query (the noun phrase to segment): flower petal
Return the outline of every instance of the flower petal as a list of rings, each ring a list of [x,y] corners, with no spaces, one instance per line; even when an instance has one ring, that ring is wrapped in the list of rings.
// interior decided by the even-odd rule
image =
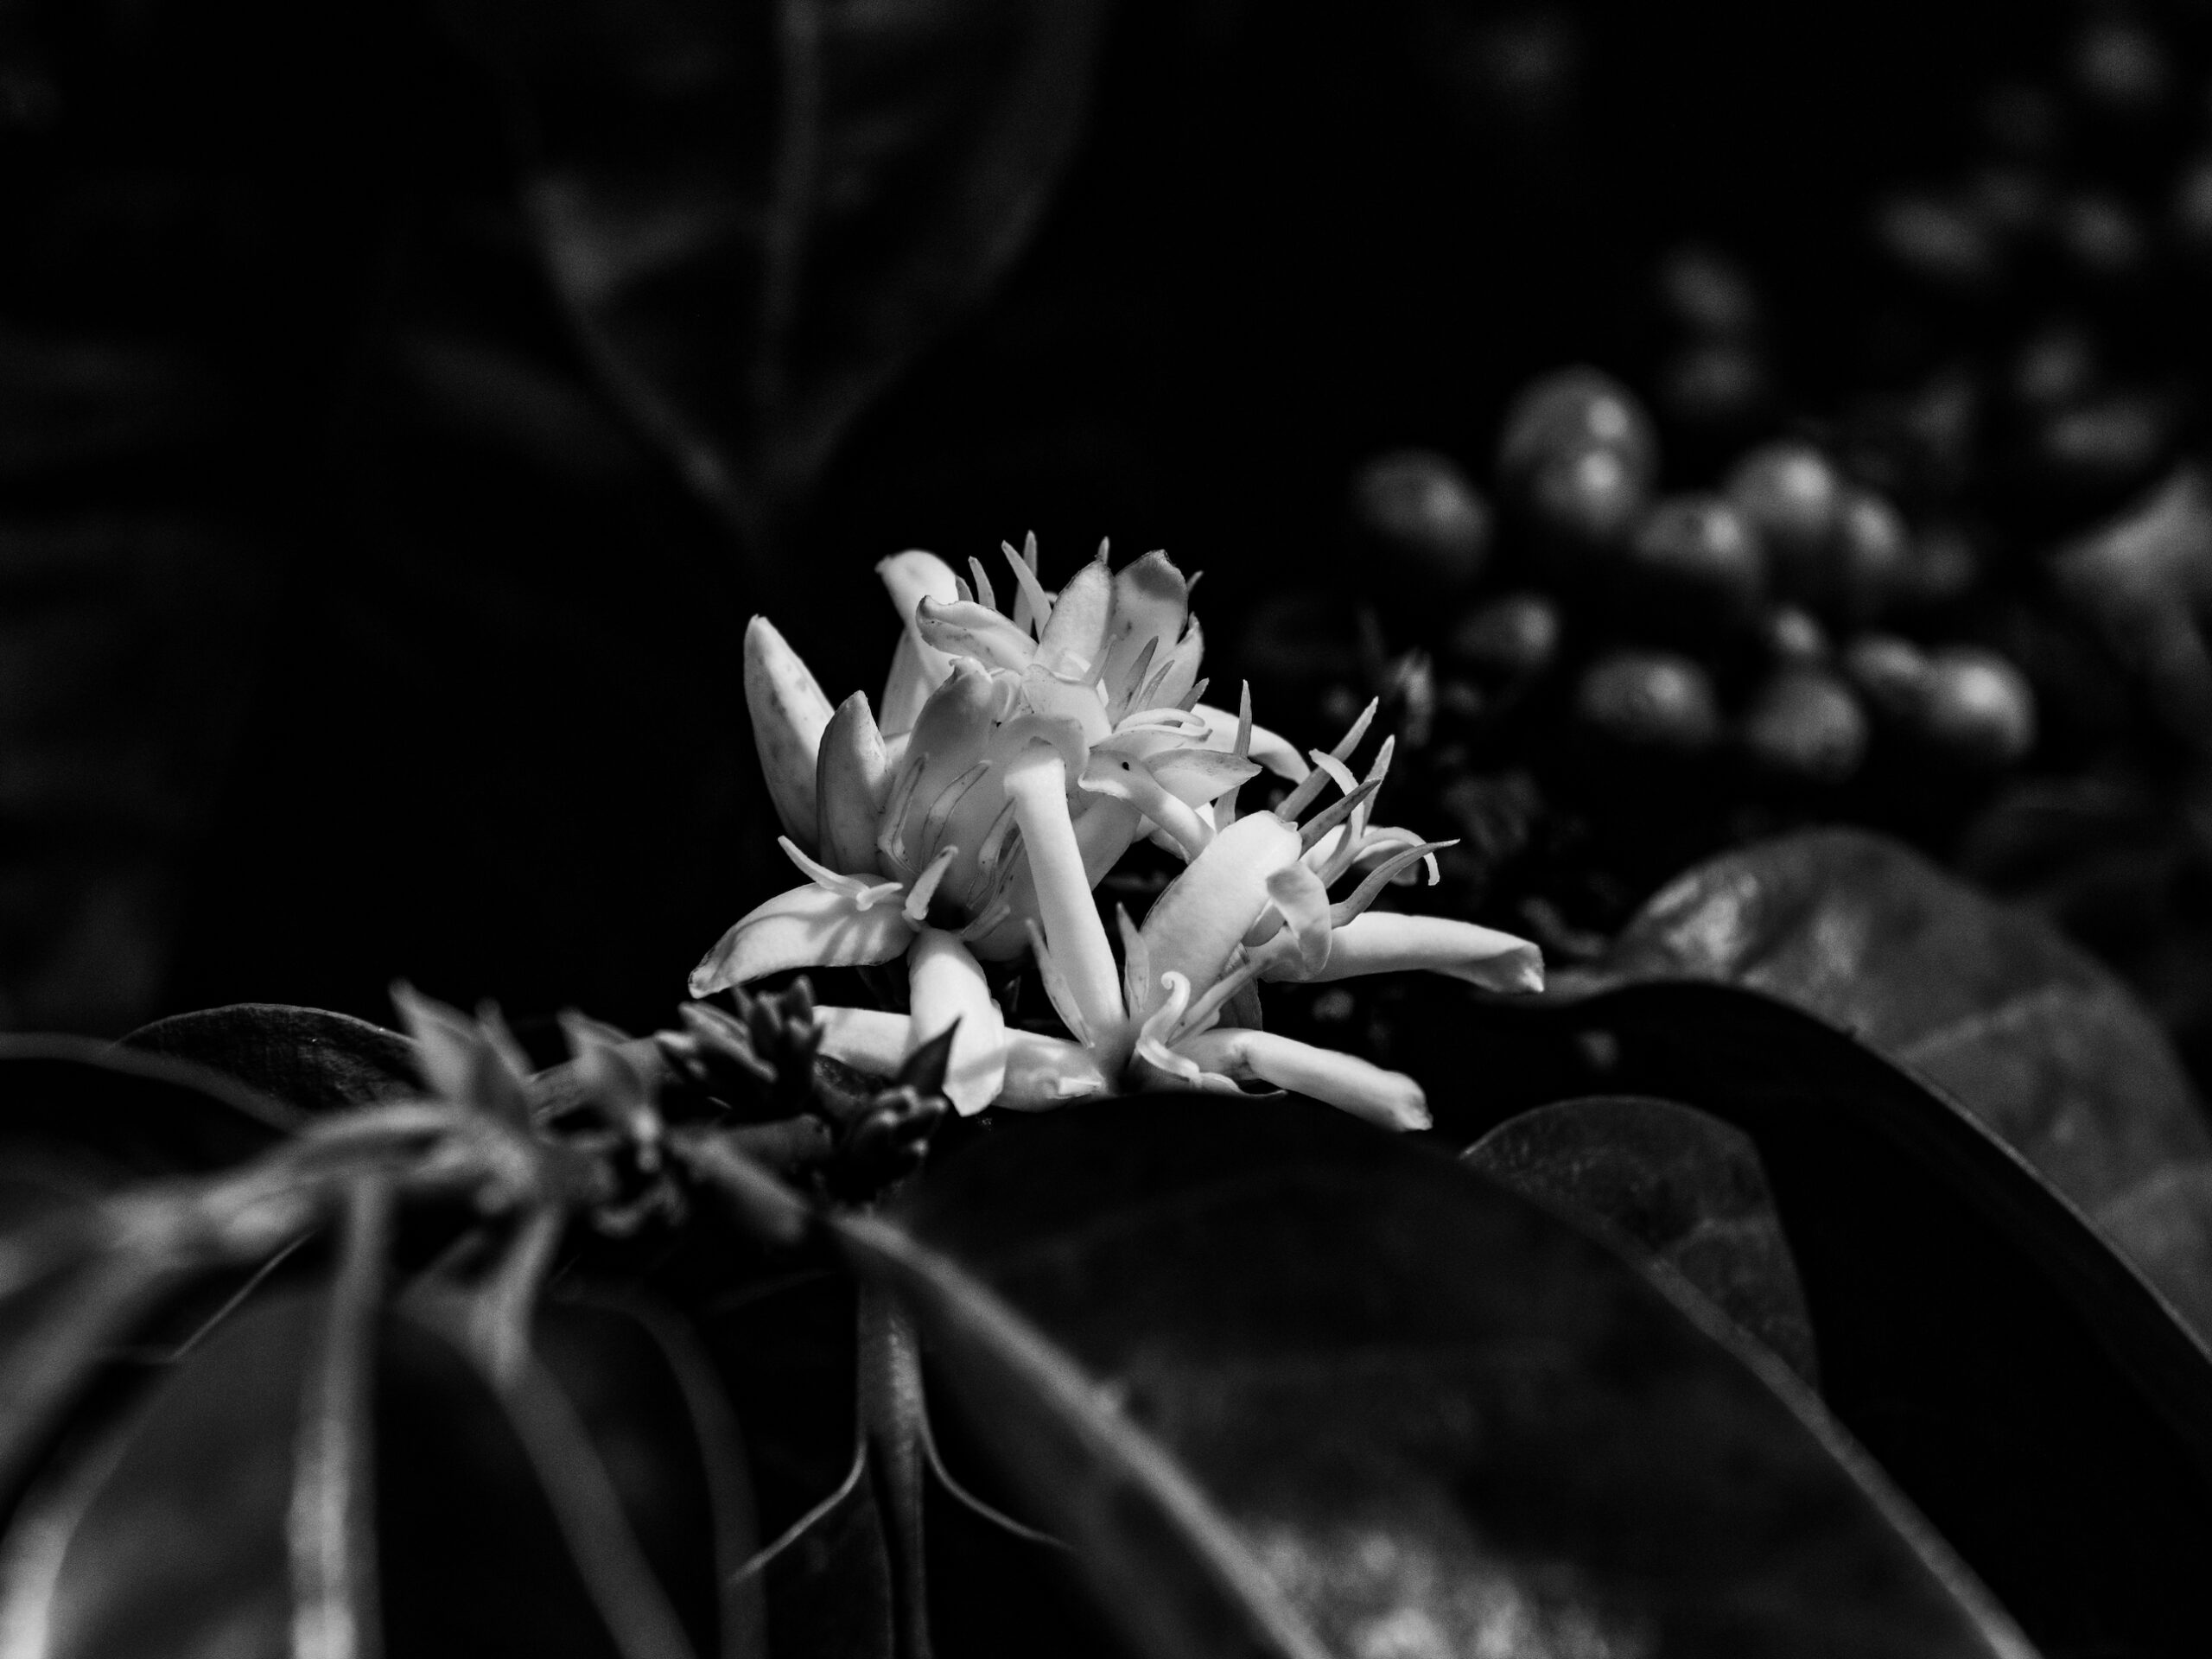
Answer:
[[[1073,824],[1087,887],[1094,888],[1132,845],[1142,819],[1129,804],[1108,797],[1082,794],[1072,807]],[[1025,853],[1011,858],[1004,870],[999,898],[1006,904],[1007,914],[969,939],[970,946],[982,960],[1012,960],[1028,946],[1027,922],[1040,918],[1034,876]]]
[[[1288,953],[1294,953],[1304,976],[1308,977],[1322,970],[1332,952],[1332,914],[1326,887],[1318,875],[1302,863],[1294,863],[1268,876],[1266,890],[1287,925]]]
[[[817,845],[823,861],[831,868],[849,874],[866,876],[878,874],[877,833],[892,780],[888,756],[864,692],[855,692],[837,707],[821,738],[817,766]]]
[[[1230,955],[1268,903],[1268,877],[1299,861],[1300,849],[1298,830],[1268,812],[1251,814],[1223,830],[1156,899],[1141,930],[1151,953],[1154,979],[1142,1005],[1128,1010],[1131,1018],[1141,1021],[1160,1004],[1162,976],[1172,971],[1182,974],[1200,995],[1219,978]]]
[[[1004,787],[1014,804],[1036,898],[1038,915],[1054,957],[1095,1040],[1117,1031],[1125,1022],[1116,964],[1091,893],[1085,859],[1067,807],[1065,765],[1054,747],[1034,742],[1007,765]]]
[[[1534,943],[1507,933],[1452,918],[1369,911],[1333,929],[1329,958],[1319,971],[1306,976],[1320,982],[1364,975],[1411,969],[1435,971],[1498,992],[1534,992],[1543,988],[1541,951]]]
[[[1401,1130],[1426,1129],[1431,1122],[1422,1089],[1414,1079],[1347,1053],[1301,1042],[1274,1033],[1238,1027],[1222,1027],[1180,1041],[1175,1048],[1207,1071],[1268,1083],[1331,1104],[1385,1128]]]
[[[970,601],[955,600],[946,602],[926,597],[918,602],[915,616],[915,629],[923,644],[953,658],[971,658],[991,667],[1019,672],[1028,668],[1038,648],[1025,633],[1003,614]]]
[[[870,1077],[894,1077],[910,1050],[911,1020],[908,1015],[879,1010],[829,1006],[815,1009],[820,1039],[817,1052]]]
[[[876,842],[883,871],[911,880],[936,853],[938,837],[931,833],[932,823],[940,834],[957,801],[946,798],[956,785],[969,789],[976,780],[969,776],[984,756],[1008,702],[1008,688],[975,659],[961,658],[950,676],[931,694],[909,740],[906,758],[885,810]]]
[[[957,577],[945,563],[926,551],[910,550],[879,563],[876,569],[904,626],[881,700],[880,726],[887,738],[910,731],[931,691],[950,672],[950,658],[923,643],[916,631],[915,614],[918,602],[925,597],[948,602],[958,598]]]
[[[946,1096],[963,1116],[982,1110],[998,1094],[1005,1075],[1005,1025],[1000,1010],[989,994],[981,966],[955,933],[929,927],[919,933],[908,954],[911,1008],[910,1052],[958,1022],[944,1087]]]
[[[1187,861],[1198,855],[1212,838],[1212,829],[1196,811],[1166,788],[1146,765],[1111,753],[1095,753],[1083,769],[1079,788],[1087,792],[1107,795],[1129,803],[1173,840],[1173,850]]]
[[[783,830],[803,846],[814,847],[817,824],[816,791],[817,758],[823,734],[831,719],[831,706],[810,671],[766,617],[755,615],[747,626],[743,646],[743,688],[763,773]]]
[[[1069,677],[1093,678],[1104,653],[1113,602],[1113,585],[1103,552],[1067,582],[1054,602],[1051,617],[1037,640],[1034,655],[1038,663],[1052,672]]]
[[[1149,770],[1160,784],[1179,799],[1193,807],[1211,803],[1257,774],[1261,769],[1256,763],[1222,751],[1185,745],[1163,750],[1149,757]]]
[[[1109,1082],[1091,1053],[1081,1045],[1044,1034],[1014,1029],[1007,1033],[1004,1080],[995,1104],[1022,1110],[1047,1109],[1077,1098],[1109,1092]]]
[[[899,957],[913,938],[914,930],[893,904],[878,904],[861,911],[848,896],[810,884],[774,896],[734,924],[691,973],[688,985],[692,996],[700,997],[772,974],[804,967],[873,965]]]
[[[1289,741],[1262,726],[1252,726],[1248,757],[1277,775],[1294,783],[1303,780],[1312,769],[1299,750]],[[1239,727],[1239,715],[1201,702],[1190,711],[1205,720],[1208,731],[1206,747],[1233,753]]]
[[[1165,553],[1155,550],[1125,567],[1112,578],[1112,604],[1101,674],[1116,716],[1123,713],[1153,667],[1144,654],[1150,650],[1154,659],[1180,639],[1189,613],[1189,583]]]

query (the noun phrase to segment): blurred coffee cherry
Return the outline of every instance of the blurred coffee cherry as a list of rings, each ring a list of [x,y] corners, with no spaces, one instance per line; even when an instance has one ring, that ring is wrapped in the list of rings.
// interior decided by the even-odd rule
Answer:
[[[2097,282],[2119,282],[2134,275],[2145,264],[2148,249],[2146,236],[2133,212],[2118,198],[2099,192],[2084,192],[2060,203],[2053,218],[2053,230],[2061,250],[2071,266],[2086,276]]]
[[[1694,639],[1713,637],[1746,626],[1757,618],[1766,597],[1765,550],[1739,511],[1723,497],[1688,494],[1660,501],[1637,529],[1630,544],[1621,600],[1636,611],[1640,623],[1657,632]]]
[[[1842,666],[1847,678],[1872,711],[1885,721],[1903,723],[1916,721],[1929,696],[1932,676],[1929,659],[1918,645],[1899,636],[1870,632],[1853,639],[1843,652]]]
[[[1869,741],[1866,715],[1849,688],[1832,673],[1815,668],[1790,668],[1779,672],[1758,692],[1745,715],[1740,734],[1746,753],[1760,769],[1779,778],[1825,785],[1839,785],[1854,774],[1864,761]]]
[[[1827,599],[1834,614],[1862,622],[1882,613],[1902,586],[1912,558],[1911,537],[1901,514],[1885,498],[1870,489],[1849,489],[1838,520],[1833,584]]]
[[[1970,203],[1922,191],[1894,194],[1876,206],[1872,228],[1876,245],[1895,266],[1932,287],[1960,294],[1979,293],[1993,285],[2001,276],[2001,261],[1991,225]]]
[[[1539,537],[1556,549],[1581,552],[1621,543],[1643,515],[1649,499],[1649,472],[1639,468],[1632,455],[1617,448],[1594,447],[1551,459],[1538,468],[1528,486],[1528,512]]]
[[[1912,539],[1911,556],[1901,574],[1893,597],[1898,610],[1925,612],[1955,604],[1973,591],[1980,575],[1981,562],[1974,541],[1966,531],[1954,524],[1923,524]]]
[[[1619,461],[1618,473],[1639,492],[1648,488],[1658,468],[1656,429],[1638,399],[1621,383],[1600,371],[1586,365],[1555,371],[1534,379],[1513,402],[1504,422],[1498,458],[1499,481],[1510,490],[1529,490],[1540,473],[1598,450],[1610,454]]]
[[[2031,334],[2014,357],[2008,386],[2014,401],[2031,410],[2047,410],[2074,403],[2089,395],[2100,376],[2100,357],[2094,340],[2087,330],[2072,323],[2058,322],[2047,325]]]
[[[1956,762],[1993,769],[2018,762],[2034,747],[2037,716],[2032,692],[2024,677],[2004,656],[1974,647],[1953,646],[1936,651],[1929,658],[1926,693],[1919,712],[1918,735],[1941,756]]]
[[[1784,607],[1770,613],[1762,629],[1764,644],[1770,658],[1781,664],[1812,665],[1825,662],[1831,652],[1828,637],[1818,620],[1808,612],[1796,607]]]
[[[2050,209],[2050,192],[2041,175],[2022,165],[2000,164],[1983,168],[1974,174],[1967,188],[1970,205],[1993,234],[2016,245],[2043,226]]]
[[[1713,685],[1704,669],[1688,658],[1669,653],[1622,650],[1600,658],[1586,671],[1577,690],[1574,709],[1586,728],[1627,747],[1688,754],[1711,747],[1719,737],[1720,721]]]
[[[2113,11],[2089,22],[2075,38],[2068,55],[2069,78],[2083,100],[2101,113],[2129,119],[2144,119],[2157,115],[2166,101],[2175,76],[2171,56],[2159,37],[2138,19]]]
[[[2044,474],[2044,485],[2070,495],[2098,500],[2124,493],[2141,483],[2163,462],[2174,432],[2174,411],[2165,400],[2148,392],[2120,391],[2055,412],[2040,425],[2035,436],[2035,460]]]
[[[2202,153],[2184,168],[2174,189],[2169,213],[2169,228],[2175,245],[2184,257],[2200,264],[2212,262],[2212,153]]]
[[[1424,586],[1459,588],[1472,586],[1483,569],[1491,539],[1491,512],[1457,465],[1433,450],[1412,449],[1377,456],[1359,469],[1351,486],[1349,509],[1355,543],[1387,561],[1392,575],[1412,575]]]
[[[2057,149],[2063,139],[2063,124],[2056,99],[2046,89],[2027,82],[2016,81],[1999,84],[1982,98],[1980,125],[1989,143],[2001,154],[2024,159],[2038,159]]]
[[[1774,384],[1764,356],[1756,346],[1740,340],[1700,341],[1675,353],[1659,369],[1656,388],[1657,401],[1671,422],[1696,432],[1724,435],[1745,433],[1761,423],[1773,406]]]
[[[1550,665],[1559,651],[1562,630],[1560,611],[1553,601],[1538,594],[1506,594],[1468,613],[1454,628],[1446,647],[1449,659],[1494,683],[1510,683],[1532,677]]]
[[[1681,329],[1705,340],[1736,340],[1757,333],[1761,326],[1761,310],[1757,291],[1746,270],[1718,250],[1700,244],[1684,244],[1669,250],[1658,263],[1656,282],[1660,306],[1669,321]]]
[[[1820,588],[1847,503],[1847,486],[1822,452],[1802,442],[1785,441],[1766,445],[1745,455],[1729,476],[1725,492],[1767,550],[1772,578],[1778,591],[1791,596],[1810,597]]]

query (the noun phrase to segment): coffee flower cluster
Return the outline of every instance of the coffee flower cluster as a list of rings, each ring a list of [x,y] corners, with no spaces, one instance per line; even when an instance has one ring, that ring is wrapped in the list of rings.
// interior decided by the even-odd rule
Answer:
[[[1252,723],[1248,690],[1236,714],[1200,702],[1203,639],[1183,575],[1159,551],[1110,572],[1103,551],[1053,594],[1039,582],[1034,541],[1006,553],[1014,590],[1009,613],[1001,612],[988,569],[971,560],[972,584],[931,554],[908,551],[878,566],[904,624],[877,714],[859,691],[835,708],[772,623],[755,617],[745,639],[745,691],[785,853],[807,879],[737,921],[690,976],[695,997],[794,969],[906,963],[910,1012],[821,1008],[822,1052],[867,1071],[889,1072],[928,1040],[955,1030],[945,1092],[959,1109],[1049,1107],[1077,1097],[1161,1088],[1238,1089],[1250,1082],[1295,1090],[1396,1128],[1425,1127],[1427,1107],[1414,1080],[1355,1058],[1259,1029],[1255,986],[1424,968],[1503,991],[1541,988],[1541,956],[1529,942],[1461,921],[1371,910],[1376,897],[1445,846],[1371,821],[1393,746],[1385,739],[1363,781],[1349,768],[1373,710],[1310,766],[1287,741]],[[1119,963],[1092,890],[1141,836],[1185,862],[1138,925],[1118,913]],[[1068,1038],[1010,1027],[989,993],[982,964],[1031,955]],[[1239,791],[1265,768],[1294,786],[1273,809],[1239,813]]]

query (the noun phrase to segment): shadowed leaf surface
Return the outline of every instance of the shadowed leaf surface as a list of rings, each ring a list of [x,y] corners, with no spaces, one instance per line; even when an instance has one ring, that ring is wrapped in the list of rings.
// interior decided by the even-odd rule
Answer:
[[[282,1139],[296,1122],[289,1108],[231,1077],[184,1060],[121,1050],[97,1042],[65,1038],[0,1038],[0,1229],[72,1206],[135,1179],[212,1171],[248,1159]]]
[[[1593,1219],[1682,1278],[1743,1331],[1774,1351],[1810,1385],[1818,1386],[1817,1348],[1795,1265],[1755,1146],[1741,1131],[1688,1107],[1655,1099],[1596,1098],[1559,1103],[1522,1114],[1491,1131],[1465,1154],[1466,1162],[1508,1186]]]
[[[2193,1587],[2193,1563],[2212,1550],[2212,1364],[2202,1344],[2133,1266],[2023,1158],[1973,1116],[1822,1020],[1763,995],[1719,984],[1649,982],[1552,1006],[1483,1006],[1446,987],[1423,988],[1406,1029],[1426,1033],[1424,1053],[1402,1057],[1427,1084],[1440,1122],[1464,1139],[1525,1108],[1597,1090],[1669,1097],[1722,1118],[1751,1137],[1787,1232],[1819,1345],[1823,1399],[2046,1651],[2190,1655],[2212,1643],[2212,1617]]]
[[[221,1071],[301,1111],[317,1114],[420,1093],[412,1041],[397,1033],[345,1014],[278,1004],[240,1004],[175,1015],[140,1028],[121,1040],[127,1048],[184,1059]]]
[[[750,1585],[724,1592],[755,1551],[754,1520],[746,1457],[728,1402],[686,1332],[660,1316],[605,1303],[565,1300],[543,1307],[533,1330],[537,1356],[570,1403],[607,1473],[626,1518],[699,1654],[758,1654],[763,1649],[759,1599]]]
[[[849,1224],[855,1261],[900,1286],[963,1409],[986,1423],[1007,1473],[1065,1537],[1147,1652],[1530,1651],[1967,1654],[2018,1651],[2005,1622],[1777,1364],[1762,1371],[1605,1247],[1471,1170],[1313,1107],[1205,1098],[1122,1100],[1006,1128],[929,1177],[887,1224]]]
[[[688,1651],[679,1624],[659,1597],[596,1455],[561,1403],[495,1393],[446,1333],[419,1319],[388,1320],[379,1353],[378,1427],[378,1554],[384,1565],[388,1652],[433,1656],[607,1656],[626,1659],[683,1659]],[[524,1384],[535,1391],[548,1387],[541,1376]]]
[[[2135,1260],[2203,1333],[2212,1334],[2212,1130],[2165,1034],[2117,978],[2040,919],[1993,902],[1897,842],[1857,830],[1823,829],[1765,843],[1699,866],[1660,893],[1623,934],[1597,976],[1600,983],[1688,977],[1742,985],[1792,1003],[1850,1033],[1956,1100],[2023,1154]]]
[[[315,1628],[327,1638],[359,1618],[364,1592],[373,1608],[374,1572],[348,1529],[365,1460],[364,1396],[341,1377],[335,1390],[316,1382],[336,1330],[359,1330],[365,1313],[350,1292],[341,1310],[328,1294],[276,1296],[237,1315],[161,1382],[107,1443],[78,1459],[60,1490],[48,1493],[18,1533],[7,1615],[26,1656],[118,1656],[155,1652],[274,1659],[294,1651],[296,1586],[316,1583]],[[337,1567],[327,1578],[296,1577],[296,1549],[325,1553],[317,1567]],[[366,1358],[357,1343],[344,1341],[334,1357],[349,1371]]]
[[[612,389],[708,500],[747,532],[772,519],[808,488],[853,419],[903,365],[984,293],[1023,245],[1079,129],[1103,8],[1099,0],[935,0],[895,7],[830,0],[737,8],[704,0],[662,0],[650,5],[565,0],[558,7],[527,7],[474,32],[500,63],[530,147],[524,163],[536,235],[554,283]]]
[[[702,1313],[698,1325],[717,1372],[744,1421],[774,1423],[777,1430],[749,1446],[757,1485],[763,1554],[747,1577],[759,1584],[765,1604],[769,1651],[774,1655],[823,1653],[846,1659],[889,1659],[893,1648],[890,1570],[882,1522],[865,1467],[856,1461],[855,1306],[852,1284],[841,1275],[820,1273],[788,1284],[746,1290]]]

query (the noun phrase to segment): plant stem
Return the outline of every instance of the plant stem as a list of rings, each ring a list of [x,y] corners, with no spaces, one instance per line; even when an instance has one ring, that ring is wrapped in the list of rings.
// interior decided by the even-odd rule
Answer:
[[[857,1402],[869,1450],[871,1478],[884,1522],[892,1586],[895,1649],[900,1659],[931,1659],[924,1531],[923,1396],[918,1351],[911,1323],[887,1289],[863,1279],[858,1288]]]

